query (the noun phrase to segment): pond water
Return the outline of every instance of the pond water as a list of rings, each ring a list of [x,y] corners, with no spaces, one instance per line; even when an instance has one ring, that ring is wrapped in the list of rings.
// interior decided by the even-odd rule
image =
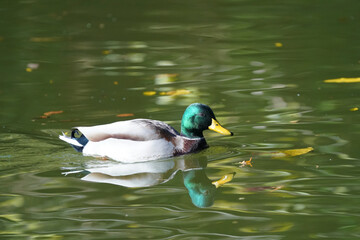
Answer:
[[[360,77],[360,4],[358,0],[298,1],[171,1],[79,1],[1,0],[0,8],[0,239],[224,239],[358,239],[360,235],[360,181],[359,177],[360,83],[324,83],[326,79]],[[192,102],[200,102],[211,106],[221,124],[235,133],[231,138],[207,131],[205,135],[210,148],[195,154],[135,165],[125,165],[83,156],[58,139],[58,135],[76,126],[101,124],[135,118],[149,118],[167,122],[179,130],[182,113]],[[116,179],[89,175],[83,169],[106,168],[120,173]],[[215,189],[211,182],[235,173],[234,179]],[[285,150],[310,148],[314,150],[302,155],[283,154]],[[206,191],[206,197],[198,199],[197,191]],[[252,166],[241,163],[250,159]],[[97,182],[98,178],[110,183]]]

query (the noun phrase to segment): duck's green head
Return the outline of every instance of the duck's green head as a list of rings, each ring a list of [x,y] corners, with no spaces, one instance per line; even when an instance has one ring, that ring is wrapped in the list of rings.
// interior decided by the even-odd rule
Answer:
[[[190,138],[194,138],[203,137],[203,131],[209,129],[217,132],[224,135],[233,135],[233,133],[228,130],[224,128],[217,122],[214,114],[210,107],[206,105],[198,103],[195,103],[188,106],[183,115],[181,125],[181,134],[185,136]]]

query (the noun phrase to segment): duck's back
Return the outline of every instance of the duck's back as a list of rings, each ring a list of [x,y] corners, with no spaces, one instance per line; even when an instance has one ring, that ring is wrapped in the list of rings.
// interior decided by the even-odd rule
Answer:
[[[121,139],[126,139],[134,141],[146,141],[159,139],[173,137],[180,134],[176,130],[167,124],[163,122],[155,120],[143,119],[133,119],[135,120],[121,121],[108,124],[86,127],[75,127],[90,141],[97,142],[105,140],[110,138]]]

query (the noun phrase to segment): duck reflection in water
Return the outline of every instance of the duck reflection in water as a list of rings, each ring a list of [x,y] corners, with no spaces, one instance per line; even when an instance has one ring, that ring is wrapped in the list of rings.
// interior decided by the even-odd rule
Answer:
[[[86,181],[105,183],[113,184],[125,187],[132,188],[149,187],[168,182],[170,180],[175,176],[178,171],[182,171],[183,175],[184,184],[187,189],[193,204],[198,207],[210,207],[214,202],[216,192],[216,188],[227,182],[226,180],[211,181],[207,176],[205,171],[207,164],[207,158],[204,156],[195,159],[196,156],[184,156],[173,159],[170,159],[162,161],[157,161],[129,164],[115,163],[111,162],[104,166],[91,166],[82,173],[88,174],[81,178]],[[229,181],[233,178],[231,177],[228,181]]]

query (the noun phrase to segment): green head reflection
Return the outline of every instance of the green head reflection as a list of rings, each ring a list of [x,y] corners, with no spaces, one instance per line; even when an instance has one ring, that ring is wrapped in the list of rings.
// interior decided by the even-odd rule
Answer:
[[[200,169],[202,170],[192,170],[183,172],[184,182],[184,184],[188,191],[192,201],[195,206],[203,208],[204,207],[210,207],[214,202],[215,197],[216,189],[215,185],[213,185],[211,180],[207,177],[204,169]]]

